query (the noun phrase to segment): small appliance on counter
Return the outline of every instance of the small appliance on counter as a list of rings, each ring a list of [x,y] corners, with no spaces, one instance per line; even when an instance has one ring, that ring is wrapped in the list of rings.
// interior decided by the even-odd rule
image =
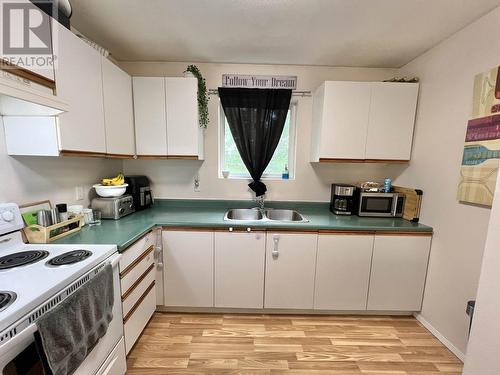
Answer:
[[[405,198],[404,194],[367,191],[361,191],[359,195],[359,202],[358,215],[365,217],[402,217],[404,208]]]
[[[92,210],[97,210],[101,211],[101,219],[112,219],[116,220],[129,214],[135,212],[134,201],[132,195],[122,195],[124,196],[117,197],[103,198],[99,197],[92,199],[91,204]]]
[[[352,185],[340,184],[333,184],[331,190],[331,194],[330,211],[337,215],[352,215],[357,213],[357,202],[359,193],[357,187]]]
[[[139,211],[152,206],[153,202],[153,197],[150,185],[149,179],[145,176],[137,175],[125,176],[125,181],[128,185],[127,188],[126,193],[132,196],[134,206],[136,211]]]

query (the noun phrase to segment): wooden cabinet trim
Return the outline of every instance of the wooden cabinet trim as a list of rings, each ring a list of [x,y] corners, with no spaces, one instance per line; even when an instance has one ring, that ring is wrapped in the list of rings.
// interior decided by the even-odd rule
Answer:
[[[137,287],[146,277],[149,273],[155,266],[155,264],[151,264],[148,268],[132,285],[122,296],[122,301],[125,301],[128,297]]]
[[[368,230],[343,230],[315,229],[307,230],[309,229],[264,228],[255,228],[249,226],[252,230],[248,233],[257,232],[261,232],[291,234],[309,234],[330,235],[371,235],[394,236],[432,236],[434,232],[403,231],[377,230],[370,231]],[[229,232],[229,227],[176,227],[162,226],[162,231],[187,231],[210,232]],[[246,227],[233,227],[233,232],[247,232]]]
[[[223,233],[254,233],[258,232],[261,233],[266,232],[266,229],[258,228],[254,229],[254,228],[250,226],[248,227],[231,227],[234,229],[230,232],[229,228],[217,228],[213,229],[214,232]],[[248,231],[247,228],[251,228],[251,231]]]
[[[50,79],[31,71],[26,69],[10,63],[0,58],[0,70],[3,70],[7,72],[23,78],[54,90],[56,89],[56,85],[55,81]]]
[[[164,231],[188,231],[207,232],[212,232],[221,228],[213,227],[198,227],[200,228],[194,227],[175,227],[163,226],[162,229]]]
[[[318,235],[375,235],[377,231],[352,231],[332,230],[320,230]]]
[[[136,259],[127,267],[120,273],[120,278],[124,278],[131,270],[145,258],[154,250],[154,245],[151,245]]]
[[[395,231],[380,231],[375,234],[378,236],[403,236],[418,237],[416,236],[423,237],[431,237],[433,236],[433,232],[413,232],[409,231],[405,232],[403,231],[399,232]]]
[[[122,159],[133,159],[135,156],[131,154],[113,154],[97,152],[88,151],[68,150],[60,150],[60,156],[77,157],[95,157],[99,158]]]
[[[134,155],[130,154],[114,154],[106,153],[105,156],[106,158],[115,159],[133,159],[134,157]]]
[[[123,318],[123,322],[126,323],[133,314],[135,312],[142,302],[147,296],[151,290],[155,285],[155,281],[153,281],[146,290],[141,296],[131,309],[127,315]]]
[[[319,162],[328,163],[386,163],[403,164],[411,162],[408,160],[386,159],[358,159],[338,158],[319,158]]]
[[[76,157],[90,157],[105,158],[106,154],[105,153],[97,152],[86,151],[70,150],[61,150],[60,153],[61,156]]]
[[[137,155],[138,160],[139,159],[154,159],[173,160],[200,160],[198,156],[196,155]]]

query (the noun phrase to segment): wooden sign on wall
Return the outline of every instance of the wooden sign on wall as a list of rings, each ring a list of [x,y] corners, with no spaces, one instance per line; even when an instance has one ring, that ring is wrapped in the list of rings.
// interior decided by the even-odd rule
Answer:
[[[252,75],[226,74],[222,74],[222,87],[256,88],[277,89],[290,89],[295,90],[297,85],[297,76],[274,76]]]
[[[476,75],[474,81],[472,115],[468,123],[460,173],[457,196],[459,201],[489,206],[492,204],[500,162],[500,67],[495,67],[489,71]]]

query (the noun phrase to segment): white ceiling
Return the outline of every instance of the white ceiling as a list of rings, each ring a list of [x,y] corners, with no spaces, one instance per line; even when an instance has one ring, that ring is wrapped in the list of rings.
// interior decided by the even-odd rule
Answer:
[[[71,0],[73,7],[72,25],[98,43],[109,49],[116,59],[134,61],[181,61],[204,62],[294,64],[341,66],[400,67],[460,29],[500,5],[500,0]]]

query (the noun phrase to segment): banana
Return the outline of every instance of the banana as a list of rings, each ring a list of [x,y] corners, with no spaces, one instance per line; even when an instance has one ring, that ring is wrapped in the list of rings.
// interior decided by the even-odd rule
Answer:
[[[101,180],[102,185],[107,186],[114,186],[121,185],[125,183],[124,176],[121,172],[119,175],[113,178],[105,178]]]

